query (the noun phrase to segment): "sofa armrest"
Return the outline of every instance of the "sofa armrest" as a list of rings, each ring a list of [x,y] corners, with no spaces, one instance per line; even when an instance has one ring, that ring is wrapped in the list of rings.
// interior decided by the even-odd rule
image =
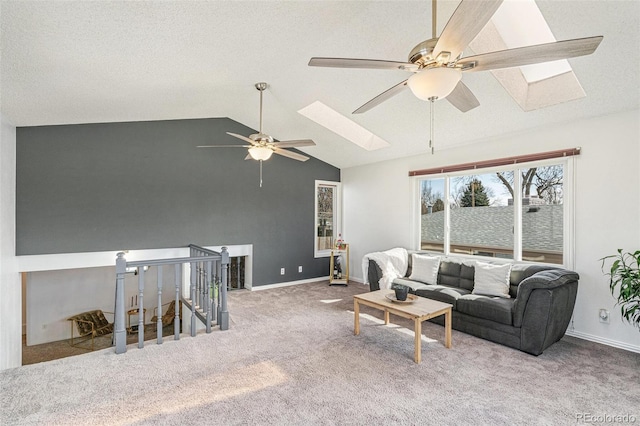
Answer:
[[[513,325],[521,328],[521,350],[538,356],[547,347],[558,340],[564,335],[571,319],[576,298],[579,275],[572,271],[556,269],[539,272],[522,281],[519,286],[513,309]]]
[[[368,272],[368,276],[370,288],[370,291],[375,291],[380,290],[379,281],[382,277],[382,271],[378,264],[373,260],[369,260]]]

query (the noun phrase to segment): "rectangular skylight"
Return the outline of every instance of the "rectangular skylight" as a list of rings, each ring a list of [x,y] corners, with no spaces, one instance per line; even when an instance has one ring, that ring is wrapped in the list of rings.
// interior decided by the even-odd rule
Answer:
[[[368,130],[356,123],[319,101],[316,101],[298,111],[302,115],[317,123],[351,142],[368,151],[372,151],[390,146],[388,142],[375,135]]]
[[[557,41],[534,0],[508,0],[503,2],[491,19],[506,45],[508,49],[553,42]],[[539,64],[523,66],[520,68],[527,82],[532,83],[572,71],[571,67],[567,60],[560,60]]]

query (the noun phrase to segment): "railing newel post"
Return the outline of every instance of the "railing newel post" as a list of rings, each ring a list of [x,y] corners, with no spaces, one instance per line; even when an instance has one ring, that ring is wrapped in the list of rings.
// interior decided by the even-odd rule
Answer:
[[[121,354],[126,352],[125,310],[124,285],[126,270],[126,264],[127,262],[124,256],[124,252],[118,252],[116,260],[116,285],[114,321],[114,329],[115,351],[116,354]]]

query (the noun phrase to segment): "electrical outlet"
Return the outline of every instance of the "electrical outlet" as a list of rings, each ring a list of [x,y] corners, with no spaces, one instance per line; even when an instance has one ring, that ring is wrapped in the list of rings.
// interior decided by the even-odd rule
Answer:
[[[284,267],[280,269],[280,275],[285,275],[285,269]]]
[[[301,273],[302,273],[303,269],[303,267],[301,266],[298,267],[298,272]]]
[[[610,315],[608,310],[602,308],[600,309],[599,310],[599,321],[602,323],[606,323],[608,324],[610,319]]]

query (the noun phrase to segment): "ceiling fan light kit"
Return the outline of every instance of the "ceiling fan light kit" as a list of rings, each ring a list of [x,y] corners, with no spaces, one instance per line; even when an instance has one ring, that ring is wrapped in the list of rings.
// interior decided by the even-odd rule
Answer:
[[[414,74],[408,79],[407,84],[415,96],[420,99],[425,101],[433,99],[444,99],[453,91],[462,78],[462,73],[461,68],[437,67],[426,68]]]
[[[248,152],[251,157],[256,160],[263,161],[267,160],[272,156],[273,152],[274,151],[266,147],[256,146],[255,146],[248,149]]]

